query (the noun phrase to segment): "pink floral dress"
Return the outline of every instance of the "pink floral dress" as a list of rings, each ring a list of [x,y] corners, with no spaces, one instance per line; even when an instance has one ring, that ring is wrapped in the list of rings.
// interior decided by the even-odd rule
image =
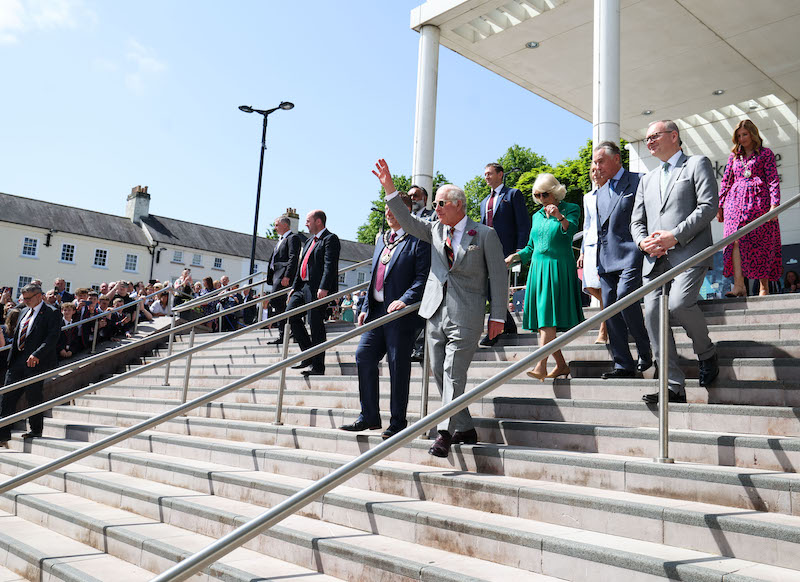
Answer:
[[[734,233],[740,228],[770,210],[770,205],[780,205],[780,184],[774,154],[770,149],[764,147],[745,160],[742,155],[731,153],[720,185],[719,206],[724,209],[724,237]],[[750,279],[761,279],[778,280],[782,273],[782,263],[780,229],[777,221],[770,221],[750,233],[739,239],[739,244],[743,276]],[[724,263],[723,276],[733,277],[732,245],[728,245],[724,250]]]

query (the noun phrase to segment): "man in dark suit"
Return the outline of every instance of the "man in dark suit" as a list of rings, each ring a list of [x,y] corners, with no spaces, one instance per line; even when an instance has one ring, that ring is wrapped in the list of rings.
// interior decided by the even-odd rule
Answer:
[[[268,281],[272,286],[272,292],[280,291],[290,286],[294,280],[298,265],[302,245],[299,235],[291,231],[291,223],[289,218],[284,215],[275,220],[274,224],[275,232],[280,236],[273,250],[268,269]],[[271,315],[276,315],[285,312],[288,297],[284,295],[270,300]],[[277,344],[283,343],[284,322],[280,322],[278,326],[280,337],[268,343]]]
[[[604,141],[593,149],[593,161],[601,180],[606,182],[596,193],[597,219],[597,266],[600,277],[603,303],[606,307],[623,298],[641,287],[643,254],[636,246],[630,232],[631,213],[640,178],[639,174],[629,172],[622,167],[620,150],[614,142]],[[609,347],[614,363],[614,369],[601,375],[605,379],[633,377],[636,370],[644,371],[652,366],[651,348],[640,305],[636,302],[607,321]],[[635,364],[628,343],[629,332],[635,341],[639,358]]]
[[[463,190],[451,184],[443,185],[437,190],[434,202],[439,221],[431,222],[412,216],[399,198],[386,161],[381,159],[373,172],[379,179],[386,192],[386,203],[405,231],[431,245],[431,266],[418,314],[427,320],[427,347],[433,375],[445,406],[465,392],[469,367],[484,326],[486,299],[491,290],[489,321],[486,325],[489,337],[493,338],[502,332],[508,302],[507,273],[499,238],[493,229],[469,219],[466,215],[466,197]],[[432,456],[447,457],[453,443],[476,444],[478,437],[469,409],[464,409],[438,424],[439,435],[429,451]]]
[[[326,228],[326,214],[321,210],[315,210],[307,214],[306,226],[310,236],[303,247],[287,308],[291,310],[338,291],[338,266],[340,250],[340,242],[338,237]],[[293,336],[299,347],[303,351],[327,341],[324,323],[326,309],[324,305],[308,312],[309,325],[311,329],[311,337],[307,332],[301,314],[290,318],[290,325]],[[324,352],[293,367],[301,370],[304,376],[325,374]]]
[[[64,279],[59,277],[54,280],[54,288],[59,298],[58,303],[61,304],[74,301],[75,298],[74,295],[66,291],[66,283]]]
[[[504,256],[508,256],[525,247],[530,234],[531,222],[524,199],[523,195],[518,189],[505,186],[503,182],[504,174],[504,168],[498,163],[490,163],[485,166],[484,177],[491,190],[488,196],[482,200],[480,210],[482,223],[495,229],[503,247]],[[507,309],[503,333],[511,335],[517,332],[516,323]],[[494,345],[498,338],[490,339],[487,334],[481,341],[480,345],[489,347]]]
[[[356,422],[339,428],[354,431],[381,428],[379,405],[379,381],[378,364],[386,354],[390,378],[391,392],[390,403],[391,419],[388,429],[381,434],[384,439],[389,438],[407,427],[406,413],[408,401],[412,350],[420,318],[415,312],[363,334],[356,352],[356,360],[358,371],[361,412]],[[358,317],[358,324],[373,320],[417,302],[421,299],[430,268],[430,245],[404,232],[391,210],[386,208],[385,215],[390,230],[379,239],[373,255],[371,280],[366,300]],[[410,196],[400,194],[409,211],[412,207]]]
[[[644,283],[649,282],[712,245],[711,222],[716,215],[719,205],[717,181],[709,159],[704,156],[687,156],[682,151],[679,129],[672,120],[664,120],[650,123],[645,140],[648,151],[662,163],[642,177],[637,190],[632,214],[631,231],[634,241],[645,255],[643,270]],[[659,370],[660,374],[668,373],[669,402],[686,402],[684,373],[678,365],[677,352],[671,327],[676,323],[682,326],[691,340],[699,365],[701,386],[708,387],[719,374],[716,346],[711,340],[703,313],[697,303],[706,272],[713,264],[712,257],[678,275],[667,286],[670,323],[667,346],[660,346],[658,306],[663,289],[658,288],[645,296],[645,321],[657,358],[662,348],[668,350],[668,370]],[[647,403],[658,403],[659,393],[642,396]]]
[[[29,284],[22,288],[22,297],[25,307],[20,314],[8,356],[8,367],[5,380],[5,386],[42,373],[55,367],[57,362],[57,347],[62,319],[60,313],[44,303],[41,286]],[[29,407],[41,404],[43,397],[43,380],[4,394],[0,406],[0,417],[4,418],[14,413],[18,399],[24,389]],[[23,434],[24,439],[42,436],[44,415],[40,413],[29,418],[30,432]],[[0,446],[7,448],[11,435],[11,426],[0,427]]]
[[[408,195],[410,197],[412,206],[411,211],[414,216],[431,221],[437,220],[437,216],[435,212],[432,208],[427,208],[428,192],[422,187],[417,185],[413,185],[409,188]]]

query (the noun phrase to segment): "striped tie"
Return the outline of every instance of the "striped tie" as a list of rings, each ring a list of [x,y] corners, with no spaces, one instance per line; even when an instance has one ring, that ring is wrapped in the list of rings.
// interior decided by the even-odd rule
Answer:
[[[22,324],[19,336],[18,345],[18,351],[24,351],[25,343],[28,327],[33,311],[32,309],[26,316],[26,317]]]
[[[454,226],[449,227],[449,232],[445,242],[445,249],[447,257],[448,263],[448,267],[451,269],[454,261],[454,252],[452,246],[452,239],[454,235],[455,230]]]

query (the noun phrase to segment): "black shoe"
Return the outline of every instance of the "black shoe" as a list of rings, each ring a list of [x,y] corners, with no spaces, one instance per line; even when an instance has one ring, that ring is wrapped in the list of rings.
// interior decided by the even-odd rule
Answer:
[[[719,373],[718,359],[716,354],[710,358],[699,361],[699,384],[704,387],[709,387],[712,382],[716,379]]]
[[[313,366],[309,366],[304,369],[300,371],[303,376],[320,375],[324,375],[325,372],[324,369],[316,368]]]
[[[279,345],[283,343],[283,338],[279,338],[281,337],[274,339],[267,342],[266,341],[267,345]]]
[[[669,389],[668,403],[687,403],[685,392],[680,394],[679,394]],[[659,400],[659,393],[649,394],[643,395],[642,400],[649,404],[658,404]]]
[[[23,439],[37,438],[41,438],[43,433],[39,432],[29,431],[31,432],[24,433],[22,436]]]
[[[606,372],[601,375],[602,379],[610,379],[631,378],[635,376],[635,372],[623,369],[615,369],[610,372]]]
[[[489,335],[487,334],[480,340],[479,345],[485,347],[493,347],[497,342],[500,336],[499,335],[494,338],[495,339],[490,339]]]
[[[290,367],[293,369],[302,369],[306,368],[310,366],[310,362],[306,361],[301,361],[301,362]]]
[[[381,437],[385,440],[390,438],[397,434],[403,430],[403,428],[398,428],[392,427],[390,426],[389,428],[381,433]]]
[[[436,457],[445,458],[449,455],[450,448],[452,440],[451,434],[447,431],[440,431],[434,443],[429,449],[429,454]]]
[[[410,358],[412,362],[420,362],[420,363],[424,361],[424,352],[421,350],[414,350],[412,353]]]
[[[452,437],[451,444],[468,444],[472,445],[478,443],[478,438],[476,430],[474,428],[467,431],[455,431]]]
[[[381,424],[379,422],[376,424],[368,423],[362,420],[358,420],[352,424],[344,425],[339,427],[341,430],[353,432],[357,432],[367,430],[378,430],[381,428]]]
[[[643,372],[647,370],[652,367],[653,363],[652,355],[645,358],[640,356],[638,360],[637,369],[639,372]]]

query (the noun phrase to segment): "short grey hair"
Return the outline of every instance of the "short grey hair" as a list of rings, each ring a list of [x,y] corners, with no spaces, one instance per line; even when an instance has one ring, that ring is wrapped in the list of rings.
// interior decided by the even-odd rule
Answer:
[[[656,121],[652,123],[647,127],[649,127],[657,123],[663,123],[665,127],[665,131],[672,132],[676,132],[678,135],[678,142],[679,146],[682,146],[682,140],[680,136],[680,131],[677,125],[674,121],[670,120],[659,120],[661,121]]]
[[[452,184],[446,184],[437,189],[437,194],[440,193],[448,200],[455,201],[461,201],[466,211],[466,204],[467,202],[465,193],[462,189]]]
[[[286,215],[280,215],[275,221],[283,224],[287,226],[291,226],[291,222],[290,218]]]
[[[608,155],[613,156],[617,155],[621,157],[621,150],[614,142],[610,141],[603,141],[598,144],[593,150],[594,154],[600,150],[604,150]]]
[[[30,283],[21,288],[21,293],[35,293],[37,294],[42,293],[42,289],[40,285],[32,284],[34,283]]]

